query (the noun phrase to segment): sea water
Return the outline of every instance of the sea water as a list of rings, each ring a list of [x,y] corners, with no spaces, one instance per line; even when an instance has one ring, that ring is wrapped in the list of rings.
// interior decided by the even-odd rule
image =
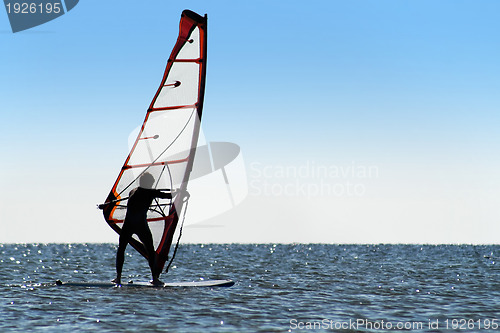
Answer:
[[[144,288],[95,288],[56,286],[55,281],[108,281],[114,278],[115,244],[0,244],[0,332],[283,332],[292,331],[375,332],[477,332],[500,331],[500,246],[442,245],[391,245],[243,244],[209,245],[181,244],[169,273],[161,276],[164,281],[193,281],[213,279],[233,279],[237,283],[231,288],[184,288],[166,289]],[[123,280],[146,281],[150,279],[147,261],[129,246],[125,260]]]

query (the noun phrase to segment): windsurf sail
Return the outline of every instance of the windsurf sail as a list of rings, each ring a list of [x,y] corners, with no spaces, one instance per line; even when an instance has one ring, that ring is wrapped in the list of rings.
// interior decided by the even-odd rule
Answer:
[[[175,231],[187,202],[186,190],[193,164],[199,133],[203,106],[206,70],[207,47],[207,14],[203,17],[186,9],[181,16],[178,38],[167,63],[161,83],[148,109],[144,121],[137,137],[102,208],[105,220],[113,230],[120,235],[125,217],[129,192],[139,186],[139,178],[147,172],[154,176],[155,182],[152,188],[179,190],[173,199],[155,199],[149,209],[147,216],[147,221],[153,236],[153,240],[158,260],[158,271],[162,270],[167,260]],[[147,259],[147,251],[135,234],[130,244]]]

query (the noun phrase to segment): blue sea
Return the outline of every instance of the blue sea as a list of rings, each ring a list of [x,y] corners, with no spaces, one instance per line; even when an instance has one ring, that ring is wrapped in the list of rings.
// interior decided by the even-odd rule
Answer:
[[[197,281],[203,279],[233,279],[237,284],[228,288],[94,288],[57,286],[54,281],[109,281],[114,277],[116,244],[0,244],[0,332],[299,332],[320,331],[343,332],[500,332],[500,246],[442,245],[357,245],[289,244],[218,245],[181,244],[170,272],[161,278],[165,281]],[[146,261],[129,246],[126,257],[123,280],[148,281],[150,277]]]

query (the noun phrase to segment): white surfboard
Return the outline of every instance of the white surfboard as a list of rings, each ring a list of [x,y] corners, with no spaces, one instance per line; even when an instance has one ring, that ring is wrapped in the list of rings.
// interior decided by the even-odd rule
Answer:
[[[130,282],[121,284],[119,287],[138,287],[161,288],[198,287],[228,287],[232,286],[236,283],[231,280],[199,280],[201,281],[183,282],[169,282],[162,285],[154,285],[149,282]],[[116,283],[108,282],[97,281],[83,282],[62,282],[61,280],[57,280],[55,285],[62,286],[85,287],[99,287],[104,288],[117,287]]]

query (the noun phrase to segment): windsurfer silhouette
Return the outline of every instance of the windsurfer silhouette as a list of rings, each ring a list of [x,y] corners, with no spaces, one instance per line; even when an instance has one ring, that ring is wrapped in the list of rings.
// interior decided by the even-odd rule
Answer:
[[[176,193],[167,193],[152,188],[155,180],[151,174],[146,172],[140,177],[139,186],[131,191],[128,199],[127,210],[122,230],[119,239],[119,244],[116,257],[116,278],[111,281],[119,285],[121,284],[121,277],[124,260],[124,255],[126,247],[131,239],[133,234],[136,234],[144,245],[148,256],[148,260],[152,275],[152,283],[156,285],[163,284],[159,279],[160,272],[156,264],[157,256],[154,248],[152,235],[146,219],[148,210],[154,198],[172,198]]]

